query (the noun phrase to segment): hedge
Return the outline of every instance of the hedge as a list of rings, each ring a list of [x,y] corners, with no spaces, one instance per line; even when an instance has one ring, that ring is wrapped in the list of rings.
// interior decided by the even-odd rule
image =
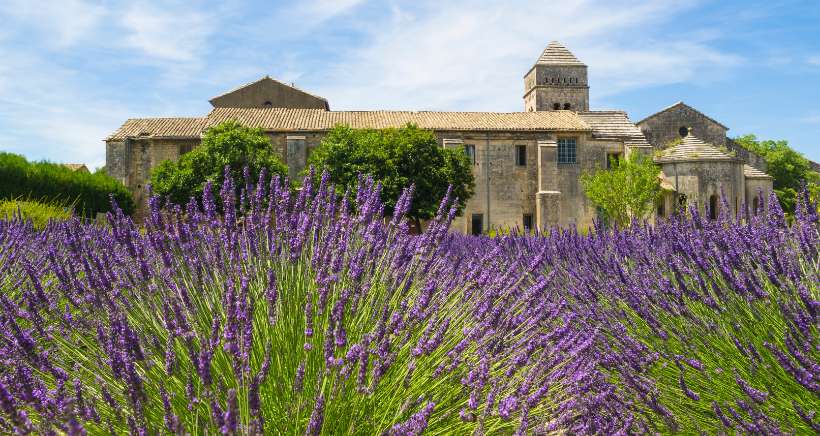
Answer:
[[[10,153],[0,152],[0,199],[24,199],[34,201],[67,203],[74,204],[76,214],[93,217],[100,212],[108,212],[111,208],[110,197],[111,193],[124,213],[131,214],[134,209],[134,201],[132,195],[122,183],[101,172],[90,173],[73,171],[59,164],[44,162],[29,162],[22,156]]]

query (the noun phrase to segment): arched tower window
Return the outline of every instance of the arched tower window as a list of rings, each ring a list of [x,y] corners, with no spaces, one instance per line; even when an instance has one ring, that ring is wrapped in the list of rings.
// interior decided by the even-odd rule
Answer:
[[[565,110],[569,110],[571,107],[570,103],[564,103],[564,105],[563,109]]]
[[[758,197],[755,197],[753,200],[752,207],[752,211],[753,215],[757,216],[759,212],[760,202]]]
[[[560,110],[561,108],[561,107],[560,103],[554,103],[553,106],[553,110]]]
[[[685,126],[683,126],[679,128],[679,134],[681,138],[688,136],[689,132],[689,128]]]
[[[709,201],[709,215],[710,219],[715,220],[717,219],[718,215],[718,195],[714,194],[710,196]]]

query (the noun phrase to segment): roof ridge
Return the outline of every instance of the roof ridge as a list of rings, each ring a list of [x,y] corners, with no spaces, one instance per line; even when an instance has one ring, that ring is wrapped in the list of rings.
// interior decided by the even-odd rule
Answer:
[[[563,44],[557,41],[553,40],[547,46],[536,61],[535,64],[548,65],[585,65]]]
[[[651,118],[674,108],[678,106],[684,106],[692,110],[698,114],[715,123],[727,130],[730,128],[720,122],[702,112],[695,108],[681,101],[675,103],[652,114],[636,122],[637,125]]]

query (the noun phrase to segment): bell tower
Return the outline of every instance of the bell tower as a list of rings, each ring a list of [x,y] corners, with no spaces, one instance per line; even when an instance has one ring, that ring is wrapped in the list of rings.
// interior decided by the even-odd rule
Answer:
[[[580,112],[589,110],[589,88],[587,78],[587,66],[580,61],[563,45],[557,41],[553,41],[548,45],[534,65],[524,77],[525,85],[524,103],[526,111],[568,110]]]

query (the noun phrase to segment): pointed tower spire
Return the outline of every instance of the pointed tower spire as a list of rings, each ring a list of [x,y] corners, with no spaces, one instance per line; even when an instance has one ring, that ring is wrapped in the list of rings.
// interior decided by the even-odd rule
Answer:
[[[536,61],[536,65],[585,65],[571,52],[562,44],[557,41],[551,41],[542,53],[538,60]]]
[[[580,112],[589,110],[589,89],[587,79],[587,66],[576,57],[560,42],[552,41],[545,49],[525,77],[525,111],[569,110]]]

